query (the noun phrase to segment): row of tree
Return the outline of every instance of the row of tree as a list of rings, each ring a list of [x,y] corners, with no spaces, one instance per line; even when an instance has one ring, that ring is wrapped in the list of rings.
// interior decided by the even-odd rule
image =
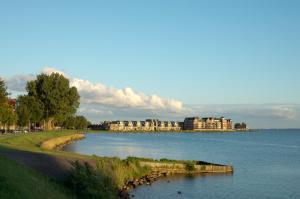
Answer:
[[[80,97],[76,88],[70,86],[69,80],[62,75],[57,73],[52,73],[51,75],[39,74],[35,80],[27,82],[26,88],[27,94],[19,96],[17,99],[15,108],[8,103],[8,93],[4,81],[0,79],[0,122],[5,129],[13,124],[17,124],[20,128],[28,127],[28,129],[38,126],[42,126],[46,130],[50,130],[57,126],[72,129],[85,129],[89,124],[85,117],[75,115],[76,111],[79,106],[79,101]]]
[[[236,123],[234,126],[235,129],[240,129],[242,130],[245,129],[243,130],[247,129],[247,125],[244,123]]]

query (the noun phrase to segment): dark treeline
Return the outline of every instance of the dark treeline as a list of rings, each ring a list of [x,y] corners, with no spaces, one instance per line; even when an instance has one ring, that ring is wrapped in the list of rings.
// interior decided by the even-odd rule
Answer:
[[[13,125],[17,125],[20,129],[38,129],[51,130],[58,127],[69,129],[86,129],[89,124],[90,124],[84,116],[79,116],[75,115],[76,111],[79,106],[80,97],[76,87],[71,87],[68,79],[62,75],[57,73],[52,73],[51,75],[39,74],[35,80],[27,82],[26,88],[27,94],[18,96],[15,104],[10,102],[4,80],[0,79],[0,127],[6,131]]]
[[[247,129],[247,125],[244,123],[236,123],[234,127],[236,129]]]

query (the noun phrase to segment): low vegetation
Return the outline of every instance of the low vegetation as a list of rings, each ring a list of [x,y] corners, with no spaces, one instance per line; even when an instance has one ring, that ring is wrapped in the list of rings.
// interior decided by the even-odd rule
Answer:
[[[41,143],[61,136],[68,136],[77,133],[73,131],[60,131],[56,132],[44,132],[24,134],[10,134],[0,135],[0,150],[8,148],[50,154],[54,156],[62,156],[78,158],[82,160],[92,161],[96,164],[93,167],[88,164],[74,162],[72,171],[70,172],[70,176],[66,179],[64,184],[54,185],[64,192],[71,192],[75,195],[70,195],[66,194],[65,198],[69,198],[75,197],[80,198],[109,198],[117,198],[118,192],[126,182],[139,178],[149,173],[150,169],[147,167],[140,166],[138,159],[133,157],[122,160],[118,158],[114,158],[93,156],[88,156],[61,151],[47,150],[40,148]],[[16,175],[15,181],[21,181],[23,180]],[[7,176],[3,183],[7,183],[6,180],[11,178],[11,176]],[[28,199],[35,198],[30,196],[29,195]],[[39,175],[46,179],[48,179],[40,174]],[[55,197],[58,198],[63,198],[65,197]],[[27,170],[23,171],[27,173]],[[5,175],[4,171],[2,175]]]
[[[195,164],[193,162],[189,162],[185,164],[185,169],[189,172],[191,172],[195,170]]]
[[[74,168],[71,173],[70,177],[67,181],[67,185],[70,189],[74,191],[79,198],[101,198],[110,199],[117,198],[118,189],[119,190],[123,187],[126,182],[134,180],[142,177],[149,173],[149,168],[140,166],[138,161],[135,161],[131,159],[120,160],[119,158],[104,158],[93,156],[96,160],[97,164],[96,168],[92,168],[89,164],[81,164],[77,162],[74,163]]]

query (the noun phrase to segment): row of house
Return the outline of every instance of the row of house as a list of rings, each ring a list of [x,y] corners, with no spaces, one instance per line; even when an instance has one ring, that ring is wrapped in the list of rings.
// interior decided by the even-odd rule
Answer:
[[[224,117],[218,118],[210,117],[208,118],[190,117],[189,118],[185,118],[184,122],[172,121],[161,121],[157,119],[148,119],[144,121],[106,121],[98,125],[94,125],[94,128],[105,130],[114,131],[169,131],[192,130],[228,130],[232,129],[232,119],[225,119]]]
[[[179,123],[181,122],[171,121],[161,121],[157,119],[148,119],[144,121],[107,121],[102,124],[102,128],[105,130],[116,131],[178,131],[182,129],[182,124]]]
[[[225,119],[224,117],[218,118],[210,117],[206,118],[192,117],[188,117],[190,118],[185,118],[184,123],[183,129],[186,130],[227,130],[231,130],[232,128],[232,120],[230,119]]]

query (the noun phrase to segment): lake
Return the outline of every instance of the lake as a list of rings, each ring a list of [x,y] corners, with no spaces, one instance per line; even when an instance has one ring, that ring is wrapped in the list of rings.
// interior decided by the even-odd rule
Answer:
[[[64,150],[85,154],[95,154],[101,156],[116,156],[122,158],[129,156],[146,157],[158,159],[162,158],[192,160],[200,160],[215,163],[234,165],[234,175],[193,176],[195,177],[176,176],[159,180],[149,186],[144,185],[139,187],[131,192],[136,198],[151,199],[157,198],[162,199],[184,198],[188,199],[205,198],[226,198],[233,199],[272,198],[285,199],[289,198],[293,199],[300,198],[300,130],[258,130],[254,132],[228,133],[91,133],[87,134],[85,139],[79,141],[66,146]],[[176,192],[182,191],[181,196]]]

